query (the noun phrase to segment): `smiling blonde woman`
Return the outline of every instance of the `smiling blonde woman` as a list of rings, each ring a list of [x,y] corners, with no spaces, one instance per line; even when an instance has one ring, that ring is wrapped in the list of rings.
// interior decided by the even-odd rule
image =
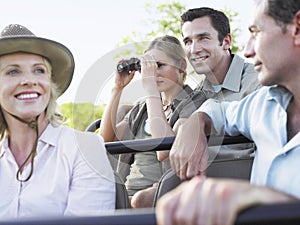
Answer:
[[[1,188],[0,197],[0,219],[41,216],[84,215],[94,215],[107,210],[112,211],[115,207],[115,183],[112,169],[107,158],[103,140],[97,135],[76,131],[61,124],[61,117],[55,112],[56,100],[68,87],[72,79],[74,68],[74,61],[72,53],[64,45],[48,39],[37,37],[24,26],[14,24],[6,27],[2,32],[0,38],[0,103],[1,107],[0,126],[0,184]]]

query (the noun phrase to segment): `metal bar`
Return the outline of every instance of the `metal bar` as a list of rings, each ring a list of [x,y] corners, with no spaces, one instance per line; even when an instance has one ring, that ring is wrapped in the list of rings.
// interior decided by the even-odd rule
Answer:
[[[114,154],[135,153],[140,152],[151,151],[170,150],[174,141],[175,137],[168,137],[164,138],[154,138],[137,140],[133,140],[113,142],[106,142],[105,145],[107,150],[110,154]],[[209,138],[208,136],[209,143],[208,141],[209,146],[224,145],[243,143],[247,143],[252,142],[252,141],[243,136],[210,136]]]
[[[155,208],[150,208],[148,209],[128,209],[116,210],[115,213],[100,216],[86,217],[56,217],[46,218],[30,218],[26,219],[9,221],[0,220],[0,225],[68,225],[72,224],[73,225],[156,225]],[[240,213],[237,217],[235,225],[270,225],[268,224],[277,225],[300,225],[300,202],[295,203],[289,203],[257,206],[250,208]]]
[[[276,225],[300,225],[300,202],[295,202],[293,203],[289,203],[275,204],[256,206],[248,209],[244,211],[239,214],[236,220],[236,225],[271,225],[269,224]]]

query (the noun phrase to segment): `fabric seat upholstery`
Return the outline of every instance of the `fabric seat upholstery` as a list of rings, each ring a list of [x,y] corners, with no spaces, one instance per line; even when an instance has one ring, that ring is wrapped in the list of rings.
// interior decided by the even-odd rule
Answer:
[[[228,159],[220,160],[216,160],[211,163],[207,169],[207,176],[210,177],[227,178],[240,179],[249,180],[250,178],[253,161],[254,157],[252,156],[241,158]],[[153,207],[155,207],[158,199],[166,193],[178,186],[181,182],[180,178],[178,177],[172,169],[166,171],[161,178],[154,198]]]

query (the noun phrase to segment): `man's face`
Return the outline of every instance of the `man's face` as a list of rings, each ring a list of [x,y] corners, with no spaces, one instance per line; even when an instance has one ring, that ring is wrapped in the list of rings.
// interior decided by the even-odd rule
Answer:
[[[261,84],[268,86],[276,84],[284,85],[293,77],[292,73],[289,77],[289,72],[297,62],[295,62],[296,55],[292,57],[294,51],[293,40],[293,33],[292,24],[287,26],[286,32],[283,32],[282,26],[279,26],[273,18],[265,13],[265,8],[268,5],[263,2],[259,6],[253,17],[253,20],[249,28],[251,35],[245,49],[245,57],[252,57],[255,68],[259,73],[259,80]]]
[[[228,54],[228,47],[226,50],[224,47],[224,42],[220,42],[218,38],[218,33],[211,24],[209,17],[205,16],[206,17],[197,18],[190,22],[185,22],[182,27],[183,40],[186,54],[189,60],[195,71],[199,74],[210,74],[216,71],[218,67],[222,61],[222,57],[226,54]]]

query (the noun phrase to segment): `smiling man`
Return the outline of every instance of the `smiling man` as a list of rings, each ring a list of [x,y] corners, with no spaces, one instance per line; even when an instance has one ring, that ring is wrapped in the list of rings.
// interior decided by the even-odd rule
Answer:
[[[246,62],[239,56],[231,53],[232,38],[230,28],[229,20],[223,12],[211,8],[203,7],[191,9],[184,13],[181,17],[183,40],[187,57],[188,58],[196,73],[205,75],[205,79],[198,85],[197,89],[202,89],[209,98],[223,98],[230,101],[235,100],[239,100],[258,88],[257,72],[254,69],[252,64]]]
[[[240,100],[260,87],[257,77],[257,73],[254,69],[253,64],[247,63],[244,59],[237,55],[231,53],[232,38],[230,28],[229,20],[223,12],[211,8],[203,7],[199,8],[190,9],[184,13],[181,17],[183,40],[187,57],[197,74],[204,74],[205,78],[197,87],[194,91],[203,91],[207,98],[217,99],[221,101],[229,101]],[[200,155],[195,154],[195,158],[192,159],[189,151],[185,151],[177,149],[170,152],[170,158],[173,168],[181,179],[190,178],[200,173],[195,168],[194,162],[197,162]],[[235,145],[222,146],[222,150],[227,150],[228,154],[233,155],[239,154],[240,156],[251,154],[254,150],[253,144],[239,144]],[[220,149],[218,147],[210,147],[210,157],[214,159]]]

